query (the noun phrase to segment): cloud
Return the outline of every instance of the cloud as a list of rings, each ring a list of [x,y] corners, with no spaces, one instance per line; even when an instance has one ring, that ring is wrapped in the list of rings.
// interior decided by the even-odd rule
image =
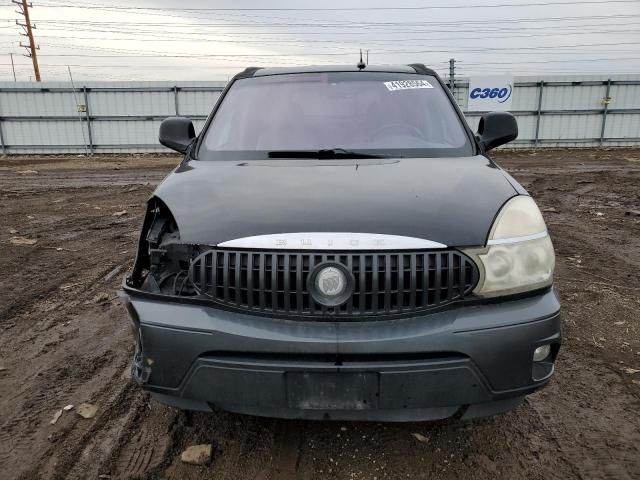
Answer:
[[[224,80],[246,66],[356,63],[359,49],[369,50],[370,63],[425,63],[446,75],[449,57],[457,59],[457,74],[508,72],[516,74],[549,73],[624,73],[640,71],[640,27],[640,3],[625,2],[589,4],[582,2],[565,5],[531,5],[488,8],[488,4],[532,4],[526,0],[458,0],[427,5],[449,7],[445,9],[375,10],[382,7],[425,7],[425,2],[349,1],[326,0],[322,3],[307,1],[217,1],[214,8],[233,10],[208,10],[213,3],[203,0],[176,1],[172,0],[126,2],[122,0],[100,0],[85,2],[78,0],[42,0],[33,7],[32,12],[44,79],[66,79],[66,65],[71,65],[77,79],[119,79]],[[0,8],[0,37],[7,52],[21,53],[17,26],[10,24],[17,17],[12,8]],[[30,73],[30,60],[23,57],[16,57],[18,75],[24,78]],[[364,10],[331,10],[345,7],[368,8]],[[321,8],[326,10],[285,10],[288,8]],[[4,80],[11,76],[10,67],[3,69]],[[246,10],[251,8],[277,8],[281,10]],[[60,8],[61,3],[73,8]]]

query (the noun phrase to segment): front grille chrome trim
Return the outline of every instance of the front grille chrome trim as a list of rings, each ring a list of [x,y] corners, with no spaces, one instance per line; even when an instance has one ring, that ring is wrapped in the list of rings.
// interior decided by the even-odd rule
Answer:
[[[384,317],[390,315],[410,315],[431,310],[463,299],[473,291],[479,279],[479,269],[471,259],[458,249],[383,252],[379,251],[306,252],[275,250],[268,251],[260,250],[253,251],[216,248],[202,252],[190,262],[189,275],[197,294],[216,303],[243,311],[287,317],[354,318]],[[342,303],[328,306],[317,302],[310,286],[313,273],[320,265],[340,264],[353,278],[353,293]]]
[[[363,233],[331,232],[301,232],[295,233],[272,234],[246,237],[231,240],[220,243],[216,247],[240,249],[261,249],[272,250],[276,249],[297,250],[345,251],[352,250],[409,250],[432,249],[445,249],[447,245],[430,240],[412,237],[379,234]]]

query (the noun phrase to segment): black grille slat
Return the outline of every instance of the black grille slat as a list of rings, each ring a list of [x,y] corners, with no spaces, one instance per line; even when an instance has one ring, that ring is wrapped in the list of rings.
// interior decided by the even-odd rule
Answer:
[[[189,274],[198,294],[210,298],[217,303],[239,309],[295,317],[347,317],[354,318],[426,311],[463,298],[471,292],[479,278],[477,266],[468,257],[456,250],[446,250],[411,252],[331,252],[237,251],[225,249],[213,249],[204,252],[192,261]],[[315,302],[309,291],[307,279],[317,266],[327,262],[340,264],[354,276],[354,291],[345,304],[334,307],[327,307]]]
[[[416,263],[417,263],[415,254],[411,254],[410,263],[410,278],[409,301],[409,308],[414,310],[416,303],[416,283],[417,285],[416,278],[417,273],[416,271],[417,267]]]
[[[391,255],[385,255],[385,291],[384,304],[385,312],[389,312],[391,309],[390,299],[391,281]]]
[[[365,255],[359,255],[359,279],[356,281],[359,281],[359,286],[358,290],[359,294],[359,313],[363,315],[366,311],[366,285],[365,287],[366,279],[366,262]]]
[[[440,303],[440,294],[442,275],[442,256],[439,252],[435,256],[436,261],[435,272],[435,282],[434,289],[435,287],[434,296],[434,304],[437,305]]]
[[[271,308],[274,312],[277,308],[278,302],[278,288],[277,281],[278,259],[278,254],[272,254],[271,257]]]
[[[253,262],[254,254],[249,252],[247,259],[247,305],[250,309],[254,307],[253,288]]]
[[[347,301],[347,313],[352,315],[353,311],[353,295],[350,295]],[[353,272],[353,257],[352,255],[348,255],[347,260],[347,269],[352,272]]]
[[[453,287],[454,274],[455,270],[453,263],[454,263],[453,258],[452,252],[449,252],[448,257],[447,263],[448,267],[448,275],[447,280],[448,278],[447,288],[449,292],[451,292]]]
[[[323,305],[319,305],[320,309],[320,311],[323,316],[327,314],[327,306]],[[328,260],[328,256],[326,255],[322,255],[322,258],[321,263],[326,263]]]
[[[303,285],[303,258],[301,254],[297,254],[296,259],[296,300],[297,312],[300,314],[303,310],[303,293],[306,289],[306,286]]]
[[[372,257],[372,313],[375,314],[378,312],[379,296],[379,288],[378,284],[379,276],[379,259],[378,254],[374,254]]]
[[[284,258],[284,262],[283,279],[284,283],[283,287],[284,307],[285,311],[291,311],[290,300],[291,300],[290,295],[291,290],[290,285],[290,256],[285,254]]]
[[[260,252],[259,259],[259,306],[261,310],[265,309],[265,297],[266,293],[265,288],[265,254]]]
[[[245,254],[241,253],[240,254],[236,254],[235,259],[235,302],[237,306],[241,305],[242,297],[241,284],[242,264],[242,260]]]
[[[423,274],[422,285],[422,300],[423,304],[428,304],[430,283],[429,280],[429,269],[431,254],[423,254],[423,269],[422,276]]]
[[[223,281],[224,301],[227,302],[229,301],[229,252],[223,252]]]
[[[202,285],[204,290],[208,290],[209,287],[207,279],[208,279],[208,273],[209,269],[207,267],[207,263],[212,257],[215,258],[214,254],[213,256],[203,257],[197,265],[198,270],[197,271],[198,275],[200,279],[200,285]],[[215,272],[215,269],[212,270]]]

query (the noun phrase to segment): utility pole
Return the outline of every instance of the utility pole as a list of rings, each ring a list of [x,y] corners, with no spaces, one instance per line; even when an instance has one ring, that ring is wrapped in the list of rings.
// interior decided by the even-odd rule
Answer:
[[[452,58],[449,61],[449,77],[450,75],[449,87],[452,93],[453,93],[455,85],[455,60],[456,59]]]
[[[17,81],[16,78],[14,62],[13,57],[13,53],[8,54],[10,55],[12,69],[14,81],[15,82]]]
[[[30,20],[28,8],[33,6],[25,0],[12,0],[12,3],[16,4],[20,9],[17,13],[21,14],[26,19],[24,24],[16,20],[16,24],[23,27],[26,33],[21,33],[22,36],[27,36],[30,44],[25,45],[20,41],[20,46],[26,48],[28,53],[24,56],[30,57],[32,60],[34,69],[34,73],[36,81],[41,81],[40,73],[37,58],[36,50],[38,50],[40,46],[36,46],[33,35],[32,28],[36,28],[35,25],[32,25]]]

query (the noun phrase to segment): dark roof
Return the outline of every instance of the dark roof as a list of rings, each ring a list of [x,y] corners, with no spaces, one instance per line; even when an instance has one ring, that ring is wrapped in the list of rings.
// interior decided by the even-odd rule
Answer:
[[[354,64],[352,65],[328,65],[306,66],[284,67],[271,67],[267,68],[249,67],[235,77],[240,78],[285,74],[324,72],[356,72],[361,70]],[[431,75],[437,75],[434,71],[421,64],[412,64],[410,65],[369,65],[361,71],[368,72],[412,73],[417,73]]]

